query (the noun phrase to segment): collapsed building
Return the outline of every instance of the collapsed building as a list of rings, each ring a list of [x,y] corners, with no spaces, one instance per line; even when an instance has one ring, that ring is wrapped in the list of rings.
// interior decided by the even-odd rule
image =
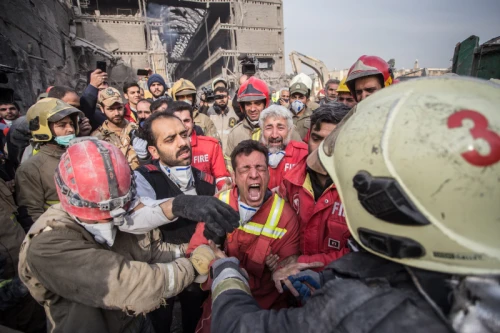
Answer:
[[[111,85],[120,88],[124,82],[138,80],[137,70],[149,68],[164,77],[169,83],[182,77],[191,80],[198,87],[208,85],[213,78],[222,76],[234,86],[241,74],[239,56],[245,54],[256,60],[257,75],[272,85],[281,84],[285,79],[283,8],[282,0],[253,1],[249,0],[119,0],[2,0],[0,4],[0,71],[7,74],[9,81],[0,83],[15,90],[17,99],[26,107],[35,102],[37,95],[51,85],[68,85],[80,92],[86,86],[88,73],[96,68],[96,61],[106,61]]]

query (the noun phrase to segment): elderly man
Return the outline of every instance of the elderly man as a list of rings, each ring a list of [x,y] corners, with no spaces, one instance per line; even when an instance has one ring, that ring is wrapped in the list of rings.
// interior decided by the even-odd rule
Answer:
[[[293,121],[290,112],[282,106],[275,105],[271,105],[260,114],[259,123],[262,132],[261,143],[269,149],[269,170],[270,178],[268,187],[271,189],[277,189],[286,174],[301,160],[308,154],[307,145],[303,142],[295,141],[291,140],[293,129]]]

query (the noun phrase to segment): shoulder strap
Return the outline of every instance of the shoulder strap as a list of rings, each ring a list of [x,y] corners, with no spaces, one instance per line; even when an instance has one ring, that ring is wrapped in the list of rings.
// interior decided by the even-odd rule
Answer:
[[[201,180],[210,184],[215,184],[215,178],[213,176],[202,171],[200,171],[200,178]]]
[[[153,164],[145,164],[147,165],[143,165],[135,171],[140,171],[142,173],[141,171],[148,173],[153,172],[161,172],[157,166]]]

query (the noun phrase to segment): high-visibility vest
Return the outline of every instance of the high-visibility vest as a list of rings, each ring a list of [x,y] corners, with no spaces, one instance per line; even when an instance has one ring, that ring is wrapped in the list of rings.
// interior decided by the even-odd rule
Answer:
[[[238,229],[250,234],[258,236],[263,235],[273,239],[280,239],[286,234],[287,230],[283,228],[277,228],[284,208],[285,200],[280,197],[276,194],[274,194],[273,203],[266,222],[265,225],[253,222],[249,222],[239,227]],[[228,191],[221,192],[218,197],[219,199],[229,205],[230,203],[230,194],[231,190],[226,190]]]

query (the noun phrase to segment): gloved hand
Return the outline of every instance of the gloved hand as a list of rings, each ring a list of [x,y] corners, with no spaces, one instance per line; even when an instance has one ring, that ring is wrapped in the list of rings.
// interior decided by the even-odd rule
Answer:
[[[214,197],[205,196],[181,195],[174,198],[172,205],[172,213],[177,217],[181,217],[195,221],[203,221],[205,225],[204,237],[208,239],[212,240],[217,244],[221,244],[227,233],[231,233],[234,229],[239,227],[239,222],[240,218],[238,213],[233,208]]]
[[[295,275],[287,277],[290,281],[295,289],[299,294],[298,298],[299,298],[302,304],[305,304],[311,296],[313,290],[317,290],[321,288],[321,283],[320,274],[311,270],[305,270]],[[285,284],[285,289],[289,289],[286,286]]]
[[[207,279],[211,262],[216,259],[216,257],[212,249],[207,245],[200,245],[192,252],[189,259],[196,271],[199,275],[195,280],[195,282],[200,283],[204,282]]]
[[[138,157],[143,160],[148,158],[149,155],[147,147],[148,147],[147,141],[136,136],[135,136],[132,141],[132,145]]]

